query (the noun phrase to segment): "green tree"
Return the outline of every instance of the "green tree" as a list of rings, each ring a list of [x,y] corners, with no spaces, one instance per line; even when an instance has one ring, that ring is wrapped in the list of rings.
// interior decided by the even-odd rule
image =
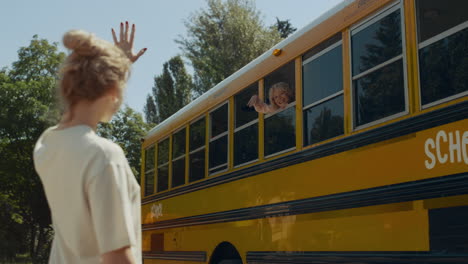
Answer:
[[[107,138],[120,145],[124,151],[132,170],[138,181],[140,181],[141,148],[141,138],[143,138],[152,126],[145,123],[141,114],[136,112],[131,108],[126,105],[121,109],[120,109],[109,123],[101,123],[98,127],[97,134],[103,137]]]
[[[5,239],[2,236],[2,243],[14,246],[8,248],[8,252],[1,252],[0,258],[10,258],[20,253],[28,253],[33,263],[45,263],[48,258],[52,233],[50,214],[41,183],[39,178],[35,171],[32,156],[34,144],[43,131],[59,119],[54,97],[56,79],[55,72],[66,55],[58,51],[56,43],[51,44],[46,40],[34,36],[29,46],[20,48],[18,52],[19,58],[13,65],[11,69],[3,69],[0,74],[0,138],[0,186],[1,206],[6,209],[0,217],[8,223],[0,226]]]
[[[280,20],[277,16],[276,18],[276,22],[274,25],[274,26],[280,34],[281,38],[286,38],[297,30],[297,28],[294,28],[290,22],[290,20],[288,19],[284,20]]]
[[[163,121],[190,102],[191,98],[193,85],[191,76],[187,72],[183,61],[180,56],[175,56],[163,65],[163,73],[155,77],[154,82],[154,86],[152,90],[152,95],[148,95],[147,102],[144,109],[146,120],[149,122],[157,124]]]
[[[207,0],[208,8],[197,12],[184,23],[187,29],[187,36],[178,38],[176,41],[181,47],[185,55],[190,61],[194,69],[194,88],[195,95],[199,95],[205,92],[254,59],[270,48],[281,40],[281,36],[275,27],[267,27],[263,25],[260,12],[256,10],[255,3],[251,0]]]

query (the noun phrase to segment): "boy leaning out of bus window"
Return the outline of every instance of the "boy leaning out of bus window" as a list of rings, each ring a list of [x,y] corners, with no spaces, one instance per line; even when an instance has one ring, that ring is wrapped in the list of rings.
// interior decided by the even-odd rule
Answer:
[[[253,95],[247,104],[250,107],[254,107],[256,111],[262,113],[266,114],[285,109],[289,104],[295,100],[294,91],[290,88],[288,84],[284,82],[280,82],[271,86],[269,90],[269,98],[270,104],[264,103],[257,95]]]

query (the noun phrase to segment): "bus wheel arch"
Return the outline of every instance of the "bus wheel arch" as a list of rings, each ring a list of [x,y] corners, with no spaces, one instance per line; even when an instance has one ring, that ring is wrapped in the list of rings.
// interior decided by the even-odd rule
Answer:
[[[235,246],[229,242],[225,241],[217,245],[212,254],[209,263],[212,264],[242,264],[242,258],[239,253]]]

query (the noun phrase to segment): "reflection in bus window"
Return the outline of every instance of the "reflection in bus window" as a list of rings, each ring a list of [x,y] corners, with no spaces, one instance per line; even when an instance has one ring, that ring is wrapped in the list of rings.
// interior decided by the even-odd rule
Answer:
[[[249,111],[245,106],[246,99],[247,100],[258,93],[258,84],[255,83],[234,96],[235,104],[235,114],[234,147],[234,167],[258,159],[258,113],[254,111]]]
[[[264,137],[264,146],[265,156],[267,157],[276,153],[291,149],[295,147],[295,125],[296,127],[295,118],[295,107],[290,107],[285,110],[267,118],[264,123],[265,128]]]
[[[468,48],[468,1],[464,0],[452,0],[449,5],[445,1],[423,0],[416,1],[418,30],[419,62],[420,83],[421,91],[421,104],[428,106],[432,105],[431,103],[443,102],[451,98],[466,95],[468,90]]]
[[[154,193],[154,176],[155,156],[155,148],[156,147],[152,146],[145,150],[145,196],[150,195]]]
[[[303,88],[304,122],[304,146],[312,144],[340,135],[344,133],[344,119],[342,65],[342,49],[341,40],[329,46],[307,59],[303,63]]]
[[[205,118],[201,118],[201,119],[197,121],[190,125],[190,142],[189,147],[190,151],[189,160],[189,182],[196,181],[205,178],[205,142],[206,138],[205,125]]]
[[[292,101],[288,103],[284,110],[270,114],[265,116],[264,123],[264,153],[265,157],[281,153],[294,148],[296,139],[295,132],[295,128],[296,124],[295,119],[295,100],[294,96],[295,84],[295,61],[293,60],[287,64],[264,78],[265,90],[265,95],[272,95],[272,99],[273,101],[276,88],[272,88],[278,86],[285,87],[287,85],[290,92],[289,96],[292,97]],[[266,103],[271,104],[270,99],[266,98]],[[284,100],[285,94],[282,100]]]
[[[355,126],[360,126],[405,111],[406,107],[405,100],[405,92],[403,68],[402,36],[401,23],[401,14],[400,9],[391,8],[384,17],[377,20],[372,20],[352,31],[351,43],[352,55],[352,69],[354,112],[354,118]]]
[[[158,159],[157,181],[157,192],[160,192],[168,189],[168,182],[169,174],[168,176],[169,160],[169,138],[164,139],[166,140],[161,141],[158,145],[158,155],[157,159]]]
[[[185,151],[186,143],[185,145],[186,139],[186,130],[185,128],[172,135],[172,142],[172,176],[171,187],[179,186],[185,184]]]
[[[228,160],[227,162],[228,154],[228,103],[226,103],[210,113],[210,129],[209,158],[209,173],[212,174],[226,170],[228,166]]]
[[[274,85],[282,82],[287,84],[290,92],[292,92],[291,98],[289,98],[290,102],[294,102],[295,100],[294,96],[295,86],[295,61],[293,60],[287,64],[264,78],[265,95],[270,95],[270,90]],[[265,96],[265,103],[271,105],[270,96]]]

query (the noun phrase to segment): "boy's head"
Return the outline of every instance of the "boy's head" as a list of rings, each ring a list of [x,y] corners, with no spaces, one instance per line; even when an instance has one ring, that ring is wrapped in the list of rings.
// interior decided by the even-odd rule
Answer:
[[[285,108],[290,102],[294,101],[294,93],[287,83],[283,82],[279,82],[271,86],[269,90],[269,94],[270,104],[276,105],[277,107],[281,108]]]

